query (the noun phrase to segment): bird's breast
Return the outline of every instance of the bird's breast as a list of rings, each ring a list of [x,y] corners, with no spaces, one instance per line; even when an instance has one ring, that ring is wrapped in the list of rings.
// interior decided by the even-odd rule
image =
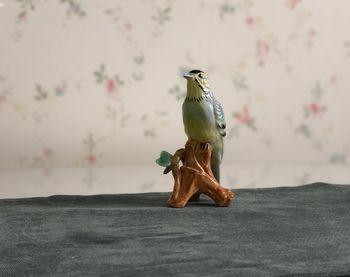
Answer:
[[[216,130],[214,112],[212,104],[204,99],[200,101],[192,100],[185,100],[182,107],[183,113],[183,119],[185,131],[188,137],[204,142],[213,142],[218,139],[218,135],[220,136],[217,129]]]

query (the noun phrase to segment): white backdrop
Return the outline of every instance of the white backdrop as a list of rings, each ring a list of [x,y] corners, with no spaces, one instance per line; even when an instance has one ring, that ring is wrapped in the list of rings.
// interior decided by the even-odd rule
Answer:
[[[51,192],[105,192],[103,183],[113,192],[128,191],[171,190],[171,177],[161,175],[161,171],[153,162],[161,150],[174,151],[185,143],[181,115],[181,106],[186,86],[182,73],[194,68],[206,71],[215,94],[224,106],[228,128],[224,161],[224,185],[233,187],[292,185],[321,180],[340,183],[350,182],[350,172],[348,163],[350,131],[347,121],[350,116],[350,2],[345,0],[297,0],[177,1],[19,0],[2,0],[0,6],[0,166],[2,170],[2,196],[13,190],[37,195],[48,187],[62,188],[71,179],[63,177],[62,168],[77,169],[76,181],[65,190]],[[42,184],[36,191],[11,173],[18,168],[33,177],[22,177]],[[111,169],[124,167],[131,169],[144,167],[144,178],[127,180],[126,170]],[[100,173],[107,167],[115,174]],[[28,173],[29,168],[36,168],[37,173]],[[116,178],[126,180],[117,183]]]

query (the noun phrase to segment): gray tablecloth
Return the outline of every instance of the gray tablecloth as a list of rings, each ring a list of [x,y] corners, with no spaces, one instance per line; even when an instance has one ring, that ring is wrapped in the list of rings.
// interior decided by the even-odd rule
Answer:
[[[288,188],[248,189],[238,189],[232,206],[228,208],[216,208],[210,199],[203,197],[200,202],[188,205],[185,209],[173,209],[165,207],[169,193],[80,196],[53,196],[45,198],[7,199],[0,200],[0,276],[346,276],[350,275],[350,186],[333,185],[318,183],[310,185]]]

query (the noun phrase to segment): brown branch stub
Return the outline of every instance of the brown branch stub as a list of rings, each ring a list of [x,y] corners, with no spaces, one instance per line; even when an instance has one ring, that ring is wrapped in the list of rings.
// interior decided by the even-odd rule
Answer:
[[[171,170],[174,178],[174,185],[173,192],[168,202],[168,207],[183,208],[190,199],[195,200],[200,193],[206,194],[214,200],[217,206],[224,207],[229,206],[234,196],[234,193],[228,189],[222,187],[215,178],[211,170],[211,162],[212,146],[208,143],[202,143],[195,140],[189,139],[186,144],[184,150],[183,148],[176,151],[172,158]],[[180,165],[180,161],[182,162],[182,166]]]

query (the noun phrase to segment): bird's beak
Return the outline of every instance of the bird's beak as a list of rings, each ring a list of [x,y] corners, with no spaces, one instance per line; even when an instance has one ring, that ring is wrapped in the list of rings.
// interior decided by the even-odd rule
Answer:
[[[185,79],[191,79],[193,77],[191,75],[187,74],[183,76]]]

